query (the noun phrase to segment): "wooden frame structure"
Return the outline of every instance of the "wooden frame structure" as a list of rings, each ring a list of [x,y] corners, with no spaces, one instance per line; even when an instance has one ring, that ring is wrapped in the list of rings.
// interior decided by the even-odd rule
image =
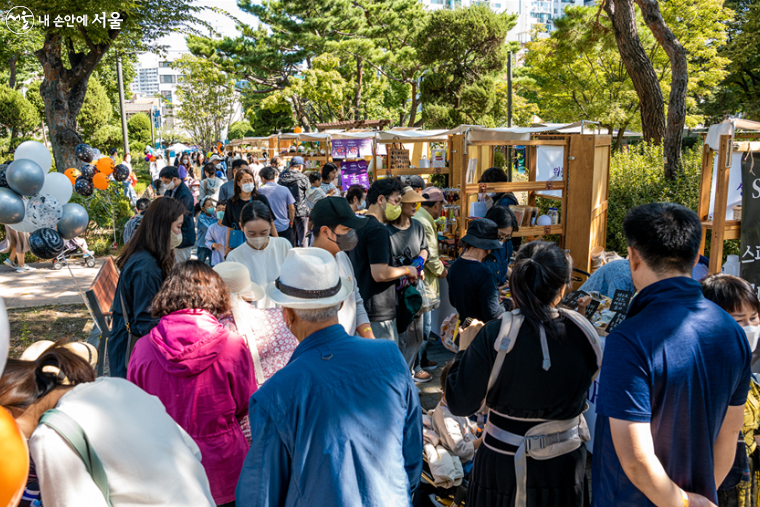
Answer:
[[[723,260],[724,241],[737,239],[741,239],[741,220],[727,220],[729,181],[733,155],[736,150],[735,142],[760,141],[760,123],[743,120],[727,120],[722,131],[731,133],[719,135],[717,151],[706,141],[703,147],[698,208],[698,214],[702,223],[702,237],[700,247],[700,253],[704,255],[708,230],[711,231],[711,244],[709,270],[709,274],[720,273]],[[714,168],[716,177],[714,206],[712,220],[710,220],[709,213],[713,182],[713,176]],[[734,133],[734,128],[741,128],[756,131],[749,133]],[[716,156],[718,162],[715,170]]]
[[[529,241],[549,235],[560,235],[560,245],[571,252],[575,268],[590,272],[591,264],[590,250],[598,246],[605,247],[609,183],[609,167],[612,138],[608,135],[531,133],[529,140],[500,139],[480,141],[467,139],[467,133],[453,135],[451,142],[453,179],[451,186],[460,188],[459,238],[463,237],[466,233],[470,203],[476,201],[478,193],[497,192],[528,192],[528,204],[534,206],[537,195],[543,190],[562,190],[562,211],[559,224],[548,226],[523,226],[513,237],[527,237]],[[493,164],[494,146],[527,146],[527,165],[529,182],[490,183],[478,183],[479,176]],[[538,146],[560,146],[564,148],[564,168],[562,181],[537,181],[536,152]],[[478,159],[472,182],[467,183],[468,162],[473,159]]]
[[[453,172],[452,163],[451,142],[452,136],[445,133],[433,133],[429,136],[425,136],[423,131],[411,131],[422,134],[420,138],[408,137],[403,137],[399,135],[393,136],[394,131],[386,131],[381,133],[387,138],[383,139],[377,138],[374,143],[388,145],[392,144],[413,145],[413,149],[410,152],[410,165],[416,165],[403,170],[394,169],[390,169],[388,161],[386,163],[386,168],[382,174],[386,177],[420,175],[438,175],[443,174],[449,176],[449,182],[451,182]],[[432,156],[430,160],[430,167],[426,168],[419,168],[419,162],[423,155],[422,145],[428,143],[446,143],[446,149],[447,165],[444,167],[432,167]],[[378,171],[375,175],[376,178],[380,175]]]

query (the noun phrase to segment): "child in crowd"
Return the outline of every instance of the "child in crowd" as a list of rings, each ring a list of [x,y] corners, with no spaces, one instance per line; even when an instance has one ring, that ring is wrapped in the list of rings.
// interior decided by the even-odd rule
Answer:
[[[476,434],[478,430],[477,425],[465,417],[454,416],[449,410],[445,399],[446,382],[452,363],[450,362],[442,369],[440,381],[444,395],[434,410],[432,421],[433,428],[440,440],[442,446],[460,459],[465,475],[471,471],[475,454],[482,442],[482,437],[478,438]]]
[[[222,223],[226,207],[226,199],[217,203],[216,209],[216,213],[217,222],[209,225],[205,236],[206,246],[211,252],[211,261],[210,263],[212,267],[224,261],[226,256],[226,243],[227,227],[223,226]]]
[[[209,228],[217,223],[218,219],[215,213],[215,202],[213,198],[209,197],[205,197],[202,203],[200,203],[200,211],[197,218],[197,231],[196,236],[197,256],[198,260],[204,263],[209,263],[212,251],[206,245],[206,236]]]
[[[314,205],[320,200],[328,196],[321,188],[320,189],[322,180],[320,173],[315,171],[309,174],[308,177],[311,184],[310,189],[306,193],[306,202],[310,210],[313,209]]]
[[[137,200],[135,207],[136,212],[127,222],[124,227],[123,236],[123,240],[124,244],[128,243],[141,221],[143,213],[148,207],[151,201],[147,198],[142,198]]]
[[[744,410],[744,421],[733,466],[727,477],[718,489],[719,506],[724,507],[731,505],[753,505],[751,500],[757,497],[758,487],[756,464],[760,456],[756,439],[760,434],[760,385],[756,374],[751,382]],[[731,275],[717,274],[702,280],[703,295],[730,314],[744,330],[753,354],[752,361],[752,372],[757,373],[760,366],[755,353],[760,333],[760,302],[751,285],[743,279]]]

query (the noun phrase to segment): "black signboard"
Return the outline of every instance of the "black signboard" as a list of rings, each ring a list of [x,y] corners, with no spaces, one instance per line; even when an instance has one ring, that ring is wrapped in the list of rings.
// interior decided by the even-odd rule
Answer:
[[[601,303],[600,301],[592,299],[587,308],[586,309],[585,315],[587,319],[591,319]]]
[[[624,315],[627,314],[628,307],[633,296],[633,292],[624,290],[619,290],[619,289],[615,291],[610,307],[610,311],[623,313]]]
[[[626,317],[626,314],[622,312],[617,312],[613,317],[606,329],[606,332],[609,333],[616,327],[624,321]]]
[[[760,153],[751,153],[742,155],[742,212],[741,235],[740,270],[741,277],[751,283],[760,294]]]
[[[574,291],[567,295],[565,297],[561,302],[561,304],[568,308],[573,310],[577,309],[578,305],[578,299],[588,295],[586,292],[578,290],[579,291]]]

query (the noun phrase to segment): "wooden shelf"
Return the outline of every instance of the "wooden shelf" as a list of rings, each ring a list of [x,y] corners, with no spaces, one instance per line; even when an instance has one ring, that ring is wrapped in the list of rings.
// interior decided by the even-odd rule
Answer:
[[[724,222],[723,233],[723,240],[737,239],[741,239],[741,221],[735,220],[728,220]],[[706,230],[709,229],[714,229],[714,221],[702,221],[702,229]]]
[[[551,190],[564,190],[564,181],[539,182],[531,181],[525,182],[514,182],[474,184],[466,184],[464,190],[469,194],[476,194],[480,192],[481,185],[483,185],[487,191],[504,192],[546,191]],[[551,183],[551,187],[547,187],[547,183]]]
[[[449,167],[438,168],[434,168],[418,168],[398,169],[394,169],[389,173],[392,175],[425,175],[446,174],[450,174],[450,170]],[[387,169],[379,169],[381,174],[388,175]]]

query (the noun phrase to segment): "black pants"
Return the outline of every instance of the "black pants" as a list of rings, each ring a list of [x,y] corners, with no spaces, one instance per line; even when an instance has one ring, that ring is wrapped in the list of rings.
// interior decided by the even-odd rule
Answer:
[[[292,235],[291,242],[294,247],[304,247],[308,246],[305,237],[307,231],[308,225],[309,217],[295,217],[294,222],[295,234]]]
[[[292,238],[293,228],[289,227],[283,231],[277,231],[279,237],[286,239],[292,243]]]

